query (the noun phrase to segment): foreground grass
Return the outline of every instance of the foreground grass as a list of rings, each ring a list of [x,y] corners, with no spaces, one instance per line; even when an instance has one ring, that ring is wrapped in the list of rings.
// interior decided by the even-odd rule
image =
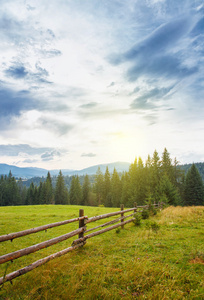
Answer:
[[[204,207],[169,207],[150,219],[142,221],[142,225],[138,228],[132,224],[126,225],[124,230],[117,232],[115,230],[90,239],[84,247],[46,264],[20,277],[13,280],[13,284],[5,283],[0,292],[0,299],[34,299],[137,299],[204,299]],[[31,206],[29,207],[8,207],[0,208],[0,235],[71,218],[78,217],[79,206]],[[14,251],[68,232],[77,228],[77,222],[68,225],[62,226],[15,240],[6,242],[0,244],[0,255]],[[27,265],[34,261],[71,245],[71,241],[69,240],[30,255],[2,265],[0,271],[0,276]],[[118,210],[109,208],[85,207],[85,215],[92,216]],[[157,231],[152,230],[150,226],[155,221],[159,226]]]

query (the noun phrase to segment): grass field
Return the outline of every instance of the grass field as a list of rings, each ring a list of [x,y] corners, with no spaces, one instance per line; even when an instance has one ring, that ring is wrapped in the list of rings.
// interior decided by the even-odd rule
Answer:
[[[142,220],[141,226],[136,226],[132,223],[126,225],[124,230],[114,230],[95,237],[87,241],[85,246],[52,261],[24,275],[13,280],[12,285],[8,282],[1,287],[0,294],[0,299],[4,300],[13,299],[48,299],[146,299],[204,299],[204,207],[169,207],[147,220]],[[27,229],[42,225],[77,217],[78,217],[79,206],[51,206],[4,207],[0,207],[0,235]],[[0,243],[0,256],[66,233],[79,227],[77,222],[55,228],[10,241]],[[72,241],[68,240],[50,247],[0,266],[0,276],[23,267],[41,258],[61,250],[70,246]],[[84,207],[85,215],[92,216],[119,210],[115,208]],[[99,222],[91,224],[95,227]],[[107,219],[100,222],[107,222]]]

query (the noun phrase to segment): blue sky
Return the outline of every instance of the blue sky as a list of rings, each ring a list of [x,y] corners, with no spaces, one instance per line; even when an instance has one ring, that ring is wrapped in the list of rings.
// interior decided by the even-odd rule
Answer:
[[[167,0],[111,0],[86,0],[43,0],[8,0],[1,1],[0,20],[0,135],[0,163],[14,164],[21,167],[32,166],[54,169],[81,169],[92,165],[117,161],[133,162],[134,158],[140,156],[145,160],[148,154],[152,155],[155,149],[161,154],[165,146],[173,158],[175,157],[182,163],[199,162],[204,160],[204,98],[204,3],[199,0],[181,1]]]

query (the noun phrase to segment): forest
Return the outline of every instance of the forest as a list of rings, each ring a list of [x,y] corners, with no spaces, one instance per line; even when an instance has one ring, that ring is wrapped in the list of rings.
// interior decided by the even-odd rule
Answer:
[[[36,181],[31,181],[29,186],[25,185],[22,179],[17,180],[13,177],[11,172],[7,175],[1,175],[0,182],[0,206],[30,205],[45,204],[62,204],[117,207],[123,204],[127,207],[133,207],[135,202],[139,205],[162,202],[168,205],[180,205],[184,206],[195,205],[204,205],[204,186],[201,174],[194,163],[188,168],[187,172],[179,166],[176,158],[172,161],[170,154],[165,147],[160,159],[156,149],[151,157],[149,154],[145,162],[139,156],[130,166],[128,172],[118,173],[115,168],[112,175],[107,167],[104,175],[98,167],[96,174],[91,176],[87,175],[83,176],[68,176],[64,177],[61,170],[58,176],[52,178],[49,171],[46,178],[36,179]]]

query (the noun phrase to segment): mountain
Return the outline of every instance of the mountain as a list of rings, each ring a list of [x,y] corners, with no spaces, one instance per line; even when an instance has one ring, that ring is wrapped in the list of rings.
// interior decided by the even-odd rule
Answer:
[[[0,175],[8,175],[11,170],[12,175],[17,178],[29,179],[35,177],[46,177],[49,170],[51,176],[57,176],[59,173],[59,169],[52,170],[42,169],[44,168],[27,167],[23,168],[14,166],[12,165],[4,164],[0,164]],[[61,170],[64,176],[69,175],[69,176],[76,175],[92,175],[96,174],[98,167],[100,167],[100,169],[104,174],[107,166],[108,168],[110,173],[112,173],[115,167],[117,171],[117,172],[121,172],[130,170],[129,169],[130,163],[126,162],[113,162],[115,163],[101,164],[92,166],[81,170],[63,169]],[[203,181],[204,179],[204,162],[200,163],[195,163],[195,164],[198,169],[200,174],[201,174]],[[186,164],[178,166],[186,173],[191,166],[193,164]]]
[[[46,176],[48,171],[45,169],[40,168],[28,167],[22,168],[11,165],[4,164],[0,164],[0,175],[8,175],[10,171],[14,177],[23,178],[30,178],[34,177],[39,176],[39,177]]]
[[[76,171],[72,171],[62,170],[63,175],[75,175],[73,174],[82,175],[91,175],[96,174],[99,166],[100,168],[100,169],[105,175],[106,167],[108,167],[110,173],[113,173],[114,168],[119,172],[128,171],[129,169],[130,163],[124,162],[115,162],[113,163],[105,164],[101,164],[93,166],[80,170]],[[51,173],[52,175],[52,170]]]
[[[8,175],[10,171],[14,177],[19,178],[27,179],[35,177],[46,177],[48,172],[49,171],[51,175],[51,176],[55,176],[59,174],[59,170],[57,169],[55,170],[48,170],[40,168],[30,167],[23,168],[5,164],[0,164],[0,175]],[[63,169],[61,170],[63,175],[70,175],[68,176],[77,175],[92,175],[96,173],[98,168],[99,167],[104,174],[107,166],[108,166],[110,174],[111,173],[112,173],[114,169],[115,167],[117,171],[117,172],[121,172],[130,170],[129,169],[130,163],[124,162],[114,162],[116,163],[102,164],[101,164],[93,166],[80,170]]]

